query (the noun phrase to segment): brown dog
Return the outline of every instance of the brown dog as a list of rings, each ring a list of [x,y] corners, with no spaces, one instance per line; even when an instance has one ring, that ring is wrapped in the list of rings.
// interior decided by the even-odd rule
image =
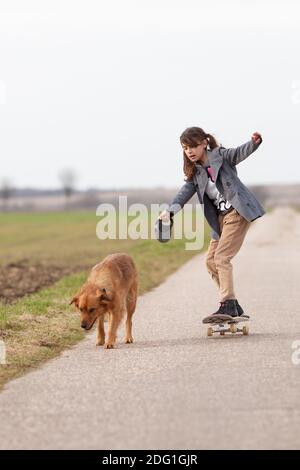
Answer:
[[[115,343],[118,328],[123,317],[127,312],[126,325],[126,332],[125,343],[133,343],[132,332],[132,316],[135,310],[137,297],[138,283],[137,271],[134,263],[131,257],[124,253],[116,253],[108,256],[100,263],[93,267],[87,280],[80,290],[73,298],[70,303],[74,303],[81,313],[81,327],[86,330],[90,330],[98,318],[98,333],[96,345],[104,345],[104,348],[109,349],[113,348]],[[109,316],[109,322],[107,339],[105,342],[104,317],[107,312]]]

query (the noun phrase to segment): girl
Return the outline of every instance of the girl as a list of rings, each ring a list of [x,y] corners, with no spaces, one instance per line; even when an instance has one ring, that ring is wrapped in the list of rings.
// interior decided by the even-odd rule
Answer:
[[[183,151],[183,169],[186,181],[166,210],[161,213],[159,219],[167,223],[197,191],[199,203],[203,204],[205,218],[212,229],[211,238],[206,257],[206,266],[209,274],[218,286],[220,295],[220,305],[218,310],[212,314],[223,314],[235,317],[245,314],[239,304],[234,291],[231,259],[237,254],[241,247],[251,222],[264,214],[264,209],[254,195],[240,180],[237,175],[236,165],[240,163],[258,148],[262,141],[261,135],[257,132],[253,133],[251,140],[236,148],[225,148],[219,145],[214,137],[198,127],[189,127],[181,134],[180,141]],[[204,323],[210,317],[206,317]]]

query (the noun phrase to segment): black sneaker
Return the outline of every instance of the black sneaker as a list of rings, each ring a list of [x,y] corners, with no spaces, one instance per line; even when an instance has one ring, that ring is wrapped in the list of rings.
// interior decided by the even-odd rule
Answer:
[[[239,312],[237,308],[236,301],[236,299],[229,299],[222,302],[220,302],[220,306],[218,310],[212,314],[215,315],[228,315],[234,317],[235,317],[239,316]]]
[[[243,314],[244,312],[242,308],[238,302],[238,301],[236,298],[235,301],[238,313],[239,316]]]
[[[237,310],[239,314],[239,318],[240,317],[250,318],[248,314],[247,316],[244,312],[244,311],[238,302],[237,299],[235,299],[236,305]]]
[[[250,318],[249,316],[245,314],[237,299],[235,299],[236,307],[238,312],[238,316],[241,316],[246,318]]]

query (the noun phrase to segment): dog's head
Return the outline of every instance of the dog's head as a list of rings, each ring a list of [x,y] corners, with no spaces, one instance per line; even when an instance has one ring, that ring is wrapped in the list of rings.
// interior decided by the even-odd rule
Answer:
[[[111,305],[112,299],[112,295],[110,291],[109,293],[105,287],[101,288],[92,285],[86,284],[81,289],[78,294],[75,295],[70,302],[70,306],[73,303],[80,312],[81,318],[81,327],[86,330],[90,330],[98,318],[106,313]]]

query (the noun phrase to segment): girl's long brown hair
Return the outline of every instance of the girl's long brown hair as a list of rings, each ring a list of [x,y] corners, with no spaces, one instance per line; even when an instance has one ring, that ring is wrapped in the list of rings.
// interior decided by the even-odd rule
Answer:
[[[219,146],[217,141],[214,136],[205,132],[202,128],[196,127],[189,127],[181,134],[180,139],[180,143],[183,145],[196,146],[200,143],[205,139],[207,139],[209,149],[211,150]],[[190,161],[185,154],[183,150],[183,170],[185,177],[185,181],[192,181],[194,173],[195,173],[196,169],[195,163]]]

